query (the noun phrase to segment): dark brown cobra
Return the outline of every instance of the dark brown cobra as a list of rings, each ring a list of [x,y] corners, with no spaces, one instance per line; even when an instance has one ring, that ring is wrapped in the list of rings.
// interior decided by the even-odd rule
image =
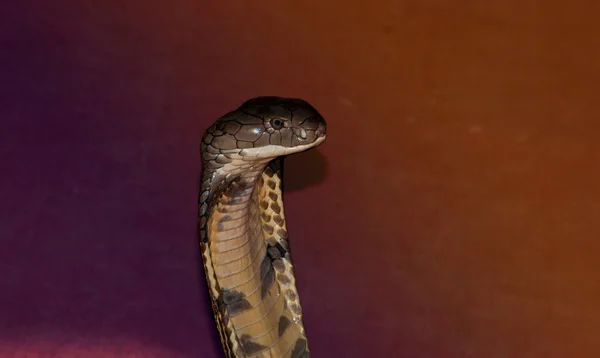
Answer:
[[[258,97],[249,100],[236,109],[217,120],[203,135],[201,147],[203,169],[199,202],[200,247],[215,321],[226,357],[310,357],[289,247],[282,197],[282,168],[283,156],[312,148],[323,142],[326,136],[326,123],[320,114],[308,103],[299,99],[272,97]]]

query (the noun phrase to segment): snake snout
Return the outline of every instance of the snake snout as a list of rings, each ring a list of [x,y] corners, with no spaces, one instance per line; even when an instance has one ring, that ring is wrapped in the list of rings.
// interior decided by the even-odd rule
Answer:
[[[317,113],[301,122],[301,128],[312,134],[307,135],[309,140],[325,136],[326,132],[326,123],[322,116]]]
[[[315,133],[317,136],[318,137],[324,137],[326,134],[326,126],[325,122],[322,122],[319,126],[315,132]]]
[[[327,127],[326,123],[322,117],[318,119],[317,127],[315,130],[315,134],[316,138],[321,138],[326,136],[326,131]]]

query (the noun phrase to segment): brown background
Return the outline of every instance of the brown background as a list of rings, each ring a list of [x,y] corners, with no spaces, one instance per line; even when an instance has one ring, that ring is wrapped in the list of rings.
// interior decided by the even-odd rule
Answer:
[[[219,350],[198,265],[195,228],[199,136],[212,121],[254,95],[302,96],[320,110],[328,122],[328,140],[317,150],[288,159],[286,208],[311,349],[315,357],[600,357],[599,201],[600,157],[598,107],[600,48],[597,2],[528,0],[319,2],[315,1],[274,2],[118,1],[87,2],[59,0],[52,2],[3,2],[0,6],[0,182],[2,202],[0,220],[0,357],[219,357]]]

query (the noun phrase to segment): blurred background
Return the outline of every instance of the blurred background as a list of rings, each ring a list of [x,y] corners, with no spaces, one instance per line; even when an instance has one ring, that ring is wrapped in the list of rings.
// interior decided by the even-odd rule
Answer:
[[[599,109],[600,71],[599,2],[579,1],[496,0],[452,2],[443,0],[246,2],[144,1],[20,1],[2,1],[0,12],[0,357],[221,357],[199,263],[196,228],[200,136],[216,118],[256,95],[294,96],[309,100],[328,121],[328,140],[316,150],[291,157],[286,162],[286,212],[310,347],[315,357],[500,358],[600,357],[600,228]]]

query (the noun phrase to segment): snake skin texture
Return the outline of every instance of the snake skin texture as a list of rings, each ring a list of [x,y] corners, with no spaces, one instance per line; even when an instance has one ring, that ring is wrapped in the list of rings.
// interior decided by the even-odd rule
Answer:
[[[226,357],[310,357],[305,330],[302,321],[302,311],[296,286],[283,207],[282,188],[283,156],[312,148],[322,143],[326,137],[326,123],[320,114],[307,102],[299,99],[275,97],[256,97],[245,102],[237,109],[221,117],[204,133],[201,144],[202,172],[199,206],[200,247],[215,321]]]

